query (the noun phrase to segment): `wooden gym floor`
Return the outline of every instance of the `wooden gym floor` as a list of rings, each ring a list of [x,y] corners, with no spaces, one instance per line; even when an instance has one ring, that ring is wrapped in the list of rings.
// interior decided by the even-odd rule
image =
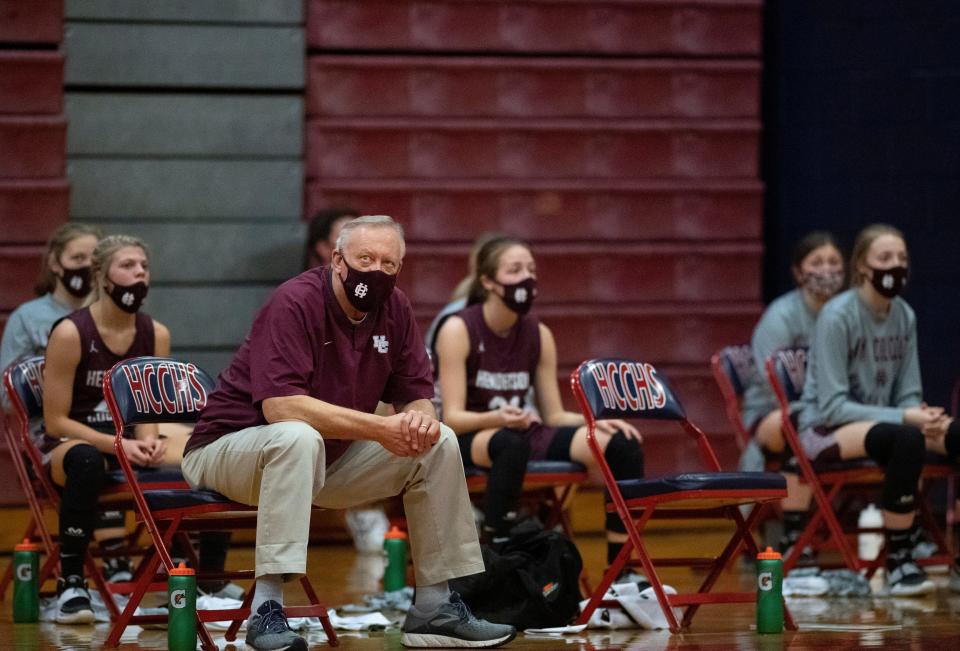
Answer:
[[[946,574],[933,575],[940,588],[935,595],[921,599],[897,599],[881,597],[866,599],[792,599],[791,608],[801,628],[800,632],[760,637],[751,630],[754,617],[753,605],[703,606],[689,631],[673,637],[669,632],[630,630],[592,632],[550,640],[520,636],[507,647],[516,651],[545,651],[558,648],[591,650],[622,649],[790,649],[794,651],[830,648],[834,650],[875,647],[889,650],[938,648],[942,650],[960,648],[960,595],[946,591]],[[323,591],[330,607],[359,601],[362,595],[377,592],[383,560],[375,555],[359,555],[348,545],[312,546],[309,569],[316,586]],[[0,605],[0,651],[101,649],[109,626],[64,626],[46,623],[22,625],[11,624],[10,597]],[[656,532],[648,536],[652,553],[668,549],[673,553],[716,548],[722,532],[686,532]],[[388,630],[384,633],[343,633],[340,646],[343,650],[401,649],[398,630]],[[133,627],[126,633],[121,649],[166,649],[165,631],[143,630]],[[606,547],[599,536],[582,536],[578,541],[592,577],[599,578]],[[736,571],[725,575],[717,590],[748,589],[755,584],[753,570],[739,562]],[[679,570],[666,574],[666,581],[685,590],[697,579],[692,572]],[[231,550],[231,565],[252,563],[252,548],[246,547]],[[328,648],[321,630],[308,636],[312,648]],[[297,587],[288,589],[287,603],[302,603],[304,598]],[[220,648],[244,649],[243,643]]]

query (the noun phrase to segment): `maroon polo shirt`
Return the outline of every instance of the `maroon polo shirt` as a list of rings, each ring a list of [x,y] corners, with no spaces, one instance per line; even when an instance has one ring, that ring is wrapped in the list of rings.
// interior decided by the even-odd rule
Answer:
[[[227,369],[223,371],[186,446],[186,451],[206,445],[221,437],[252,426],[267,424],[261,408],[262,400],[273,397],[307,395],[335,405],[372,414],[379,401],[392,404],[405,404],[418,399],[430,399],[433,393],[431,368],[409,301],[402,291],[395,289],[383,306],[368,315],[358,326],[351,323],[335,298],[329,266],[306,271],[277,288],[256,316],[250,332]],[[328,465],[344,453],[351,441],[336,438],[336,432],[323,432]]]

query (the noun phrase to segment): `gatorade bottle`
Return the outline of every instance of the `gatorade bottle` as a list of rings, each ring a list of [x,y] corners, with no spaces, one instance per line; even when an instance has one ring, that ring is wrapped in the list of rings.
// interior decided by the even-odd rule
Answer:
[[[784,617],[782,593],[783,569],[783,563],[780,553],[773,551],[771,547],[767,547],[766,551],[758,554],[757,559],[758,586],[756,610],[757,622],[757,632],[762,634],[781,633],[784,625]]]
[[[181,561],[180,566],[169,571],[168,584],[168,651],[195,651],[197,644],[196,598],[197,594],[195,570],[187,567]]]
[[[39,621],[39,547],[26,539],[22,543],[15,545],[13,558],[14,574],[14,586],[13,619],[15,623],[30,623]]]
[[[385,593],[400,590],[406,586],[407,546],[407,535],[395,525],[384,536],[384,551],[387,561],[383,582]]]

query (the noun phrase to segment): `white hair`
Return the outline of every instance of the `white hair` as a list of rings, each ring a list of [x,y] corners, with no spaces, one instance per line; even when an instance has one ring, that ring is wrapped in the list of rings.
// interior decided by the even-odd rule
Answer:
[[[401,247],[401,259],[405,254],[405,243],[403,227],[391,217],[386,215],[365,215],[352,220],[346,223],[342,226],[337,239],[335,248],[342,253],[347,242],[355,230],[364,226],[371,227],[383,227],[392,228],[397,234],[399,238]]]

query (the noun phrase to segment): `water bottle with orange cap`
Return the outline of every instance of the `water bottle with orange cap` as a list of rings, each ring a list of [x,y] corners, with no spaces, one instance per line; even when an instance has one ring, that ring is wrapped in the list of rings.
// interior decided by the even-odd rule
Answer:
[[[25,539],[22,543],[15,545],[13,558],[14,580],[13,619],[15,623],[26,623],[37,622],[39,618],[39,546]]]
[[[758,553],[757,559],[758,587],[756,604],[757,632],[763,634],[782,633],[784,624],[784,613],[782,593],[783,569],[783,561],[780,553],[773,551],[771,547],[767,547],[766,551]]]
[[[182,561],[179,566],[170,570],[168,580],[168,651],[195,651],[197,644],[196,598],[196,574],[194,569],[187,567]]]
[[[392,526],[390,530],[384,536],[384,552],[387,562],[383,580],[384,592],[390,592],[400,590],[406,586],[407,546],[407,534],[396,526]]]

